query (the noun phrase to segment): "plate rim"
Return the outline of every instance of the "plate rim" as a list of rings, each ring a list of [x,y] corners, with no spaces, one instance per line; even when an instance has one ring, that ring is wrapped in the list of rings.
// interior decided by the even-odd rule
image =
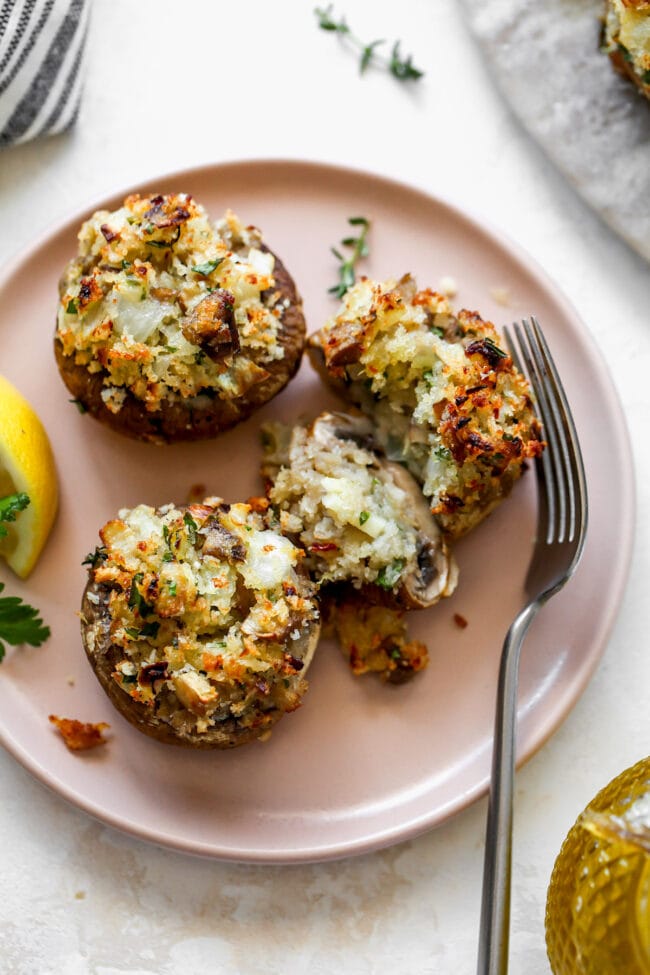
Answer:
[[[601,660],[620,610],[630,572],[637,515],[635,472],[631,440],[622,403],[616,386],[594,337],[569,299],[532,255],[514,238],[475,208],[468,208],[450,196],[431,191],[417,182],[408,182],[371,169],[302,157],[249,157],[208,162],[160,174],[95,198],[72,214],[52,222],[0,269],[0,291],[5,288],[33,253],[59,234],[77,226],[94,210],[105,207],[112,199],[147,190],[157,182],[184,181],[211,171],[255,169],[271,167],[279,171],[288,168],[337,173],[340,178],[355,177],[399,191],[417,195],[447,210],[455,220],[468,225],[494,242],[546,292],[551,291],[554,299],[589,351],[589,362],[607,393],[606,411],[615,428],[623,465],[621,478],[625,493],[621,500],[626,517],[619,541],[619,570],[607,594],[605,620],[600,632],[597,649],[571,685],[571,692],[564,695],[552,718],[541,722],[533,741],[517,757],[517,767],[521,766],[536,754],[565,720],[583,693]],[[24,768],[50,791],[101,823],[156,846],[200,857],[227,862],[276,865],[323,862],[363,855],[399,842],[405,842],[443,824],[487,793],[489,774],[450,801],[442,813],[421,815],[404,824],[387,826],[363,837],[326,845],[297,847],[279,852],[262,848],[243,851],[148,829],[143,825],[106,811],[42,767],[4,727],[0,717],[0,744]]]

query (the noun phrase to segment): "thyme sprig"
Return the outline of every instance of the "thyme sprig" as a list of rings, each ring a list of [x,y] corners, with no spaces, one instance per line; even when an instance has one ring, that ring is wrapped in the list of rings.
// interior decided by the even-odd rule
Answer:
[[[338,271],[339,279],[338,283],[329,288],[328,292],[334,295],[339,299],[343,298],[348,289],[355,283],[355,275],[356,265],[360,259],[369,256],[369,249],[367,241],[367,235],[370,228],[370,221],[366,218],[361,216],[349,217],[347,222],[352,226],[361,228],[358,237],[350,236],[345,238],[341,241],[341,245],[352,249],[350,255],[346,257],[336,248],[332,246],[331,251],[340,263]]]
[[[362,75],[370,65],[386,68],[399,81],[416,80],[422,77],[424,72],[415,67],[412,62],[412,56],[402,57],[400,50],[400,41],[394,42],[389,58],[377,53],[377,48],[386,43],[383,38],[366,43],[354,34],[343,16],[337,21],[332,14],[333,5],[329,4],[326,8],[315,8],[314,12],[318,20],[318,26],[323,30],[335,33],[344,38],[355,48],[360,52],[359,68]]]

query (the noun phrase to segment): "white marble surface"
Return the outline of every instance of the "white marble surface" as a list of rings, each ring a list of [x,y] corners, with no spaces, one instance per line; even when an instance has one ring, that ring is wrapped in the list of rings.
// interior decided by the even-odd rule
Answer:
[[[650,400],[649,282],[647,265],[588,211],[512,117],[495,92],[453,0],[404,0],[398,5],[345,0],[344,13],[364,37],[398,37],[428,74],[416,87],[408,88],[377,72],[360,79],[354,61],[331,36],[316,30],[311,4],[295,0],[273,5],[264,0],[228,5],[187,0],[96,0],[90,38],[88,81],[79,126],[72,135],[11,150],[0,156],[0,258],[3,262],[60,216],[103,194],[171,169],[213,160],[266,156],[310,157],[367,167],[455,198],[500,226],[534,255],[578,308],[610,365],[628,417],[636,455],[639,501],[637,542],[630,581],[617,625],[596,675],[564,725],[519,774],[517,791],[511,972],[548,975],[542,927],[546,885],[561,840],[585,802],[614,774],[650,751],[647,579],[650,574],[647,419]],[[263,868],[202,861],[154,848],[97,824],[36,784],[11,758],[1,753],[0,972],[15,975],[165,975],[180,973],[355,975],[452,975],[474,971],[485,808],[484,800],[429,835],[389,850],[346,862],[288,868]]]

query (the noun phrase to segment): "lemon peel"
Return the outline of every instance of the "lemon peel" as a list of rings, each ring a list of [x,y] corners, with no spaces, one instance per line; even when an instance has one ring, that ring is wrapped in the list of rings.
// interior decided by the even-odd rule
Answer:
[[[7,525],[7,537],[0,539],[0,554],[19,577],[26,578],[34,567],[49,535],[58,510],[58,483],[53,453],[48,437],[39,418],[29,403],[8,380],[0,375],[0,498],[21,491],[29,495],[30,505],[18,514],[15,521]]]

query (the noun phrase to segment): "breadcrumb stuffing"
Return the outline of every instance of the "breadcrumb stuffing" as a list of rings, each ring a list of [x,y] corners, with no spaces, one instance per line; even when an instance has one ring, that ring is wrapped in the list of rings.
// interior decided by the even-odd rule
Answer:
[[[64,718],[56,715],[49,715],[49,721],[56,726],[67,748],[71,751],[86,751],[108,743],[104,737],[103,732],[111,726],[105,722],[95,723],[82,722],[75,719]]]

